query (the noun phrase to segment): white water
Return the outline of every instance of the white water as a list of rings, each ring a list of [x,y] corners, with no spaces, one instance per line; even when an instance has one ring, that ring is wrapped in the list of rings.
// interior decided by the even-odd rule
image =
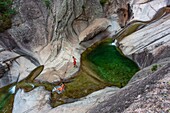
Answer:
[[[16,89],[16,85],[14,86],[12,86],[9,90],[10,93],[13,94],[15,93]]]
[[[32,87],[32,88],[36,87],[34,85],[30,83],[30,84]]]
[[[115,41],[108,45],[117,46],[117,40],[115,38]]]

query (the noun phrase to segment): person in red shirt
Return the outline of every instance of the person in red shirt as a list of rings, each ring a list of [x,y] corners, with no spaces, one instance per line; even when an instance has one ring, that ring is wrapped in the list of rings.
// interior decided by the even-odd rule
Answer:
[[[61,86],[56,89],[61,92],[63,91],[65,86],[64,86],[63,82]]]
[[[78,67],[77,66],[76,62],[77,64],[76,59],[73,55],[72,59],[73,57],[73,63],[74,67]]]

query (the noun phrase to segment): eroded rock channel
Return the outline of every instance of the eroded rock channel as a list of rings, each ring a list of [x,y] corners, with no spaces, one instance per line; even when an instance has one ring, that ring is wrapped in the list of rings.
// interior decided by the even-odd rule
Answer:
[[[12,86],[13,86],[17,84],[16,90],[20,89],[18,88],[24,89],[24,91],[28,92],[36,88],[36,87],[43,86],[46,90],[51,92],[50,103],[51,107],[55,107],[61,104],[63,104],[77,101],[81,98],[86,96],[91,93],[97,90],[105,88],[107,86],[113,86],[122,87],[127,84],[127,83],[134,74],[134,73],[138,71],[138,68],[136,64],[132,61],[121,54],[116,47],[112,42],[111,39],[107,39],[107,41],[105,40],[99,44],[95,44],[87,49],[82,55],[82,61],[81,59],[82,64],[80,67],[80,71],[77,73],[71,78],[67,80],[63,80],[59,82],[53,83],[37,81],[35,79],[40,73],[43,70],[41,66],[32,71],[29,76],[18,83],[14,83],[11,85],[9,85],[0,89],[2,95],[1,96],[1,104],[0,108],[2,112],[6,111],[10,112],[12,110],[14,98],[14,94],[10,93]],[[65,84],[65,91],[61,94],[55,93],[57,92],[52,92],[52,89],[56,86],[61,84],[61,82]]]

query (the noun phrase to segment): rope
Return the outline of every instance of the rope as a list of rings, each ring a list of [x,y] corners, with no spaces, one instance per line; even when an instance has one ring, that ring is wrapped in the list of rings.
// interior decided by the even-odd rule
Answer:
[[[69,56],[70,54],[70,58],[69,58],[67,63],[65,72],[63,78],[65,78],[67,70],[68,70],[68,66],[71,58],[73,55],[72,56],[73,49],[71,49],[71,54],[66,51],[65,51]],[[70,48],[74,46],[73,45],[72,43],[69,43],[73,46],[70,46]]]
[[[71,49],[71,53],[70,58],[69,58],[67,63],[65,72],[63,78],[65,78],[66,72],[67,72],[69,63],[72,56],[73,49],[72,51]]]

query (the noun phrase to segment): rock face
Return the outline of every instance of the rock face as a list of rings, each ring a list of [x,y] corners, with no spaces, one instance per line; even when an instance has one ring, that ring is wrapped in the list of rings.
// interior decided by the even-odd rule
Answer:
[[[10,54],[16,55],[26,55],[25,58],[31,61],[31,64],[25,65],[29,69],[31,65],[31,69],[40,64],[45,65],[45,69],[44,74],[40,77],[38,79],[51,82],[59,80],[59,76],[63,78],[74,74],[78,69],[74,70],[71,57],[74,56],[77,58],[78,65],[80,65],[79,61],[80,59],[80,51],[75,48],[80,48],[79,43],[78,37],[81,31],[82,31],[96,18],[102,17],[103,13],[102,7],[98,0],[89,1],[87,0],[78,0],[80,1],[74,0],[62,0],[46,1],[50,3],[49,4],[40,0],[36,1],[32,0],[14,0],[13,6],[16,10],[16,14],[12,20],[12,28],[8,30],[3,33],[0,33],[0,47]],[[27,69],[22,69],[23,70],[15,72],[13,71],[10,73],[20,73],[22,79],[29,74],[21,73],[27,71]],[[20,65],[24,65],[22,59],[20,59],[19,65],[15,64],[20,68]],[[12,75],[7,74],[7,75],[4,79],[9,79]],[[71,70],[71,72],[67,72],[67,74],[62,74],[65,73],[66,68],[70,68],[67,70]],[[5,83],[9,84],[16,79],[12,79],[13,80]],[[11,68],[14,68],[14,64]],[[48,76],[49,80],[46,79]],[[0,86],[1,87],[6,84]]]
[[[123,112],[127,113],[125,112],[129,113],[133,111],[138,112],[169,112],[169,109],[170,103],[168,94],[170,90],[170,86],[169,82],[170,78],[169,70],[167,74],[164,74],[163,72],[164,77],[155,83],[153,84],[149,84],[145,86],[145,93],[141,95],[138,95],[138,96],[134,102]],[[144,71],[142,70],[136,74],[130,83],[135,82],[136,80],[138,81],[144,78],[149,78],[147,77],[154,74],[152,73],[158,73],[154,71],[152,71],[152,68],[154,67],[150,66],[146,68],[145,69]],[[161,69],[163,68],[160,66],[166,65],[166,63],[165,63],[162,65],[162,64],[157,67]],[[144,77],[143,75],[144,73]]]
[[[168,80],[165,79],[170,77],[169,71],[170,73],[170,64],[167,64],[160,69],[158,70],[154,73],[144,78],[136,80],[136,81],[126,86],[117,92],[104,102],[99,105],[91,110],[90,113],[97,113],[95,112],[107,113],[111,112],[112,113],[122,113],[122,112],[126,113],[126,112],[130,113],[134,111],[139,112],[143,111],[146,112],[150,111],[151,112],[168,112],[170,101],[168,101],[169,97],[168,94],[170,86],[168,83]],[[167,96],[162,95],[163,92]],[[155,103],[156,101],[156,105]],[[143,106],[142,104],[143,102]]]
[[[6,72],[4,76],[0,79],[0,87],[2,87],[8,85],[10,83],[15,82],[18,76],[19,75],[20,75],[19,79],[21,80],[22,79],[26,76],[24,75],[28,75],[35,67],[35,65],[29,60],[24,57],[20,57],[14,61],[10,63],[9,61],[9,64],[11,64],[9,71]],[[11,52],[12,51],[2,51],[0,54],[0,58],[2,61],[17,57],[18,56],[20,55],[19,54]],[[17,62],[20,62],[20,64],[19,66]]]
[[[124,27],[129,19],[130,19],[132,11],[131,13],[130,2],[130,0],[107,0],[107,1],[104,6],[104,8],[103,8],[105,13],[105,17],[112,19],[116,13],[119,19],[117,20],[120,26],[123,27]]]
[[[81,32],[79,36],[79,40],[80,42],[85,41],[87,41],[91,39],[96,35],[100,33],[99,32],[107,31],[106,30],[110,25],[111,27],[111,22],[105,18],[100,18],[102,19],[96,19],[92,22],[93,23],[86,28],[86,29]]]
[[[168,50],[169,52],[169,45],[170,41],[169,36],[169,21],[170,15],[168,15],[166,16],[158,21],[158,22],[153,23],[150,25],[130,35],[123,39],[120,43],[122,44],[121,49],[123,50],[124,54],[129,56],[131,55],[133,60],[134,60],[138,63],[140,67],[145,67],[150,65],[153,63],[159,62],[159,59],[162,60],[165,58],[167,59],[169,55]],[[153,27],[155,27],[155,32],[151,31],[153,30]]]
[[[117,16],[112,16],[117,14],[115,11],[119,8],[125,6],[126,2],[116,2],[108,1],[112,7],[108,6],[107,2],[104,6],[101,5],[99,0],[63,0],[56,0],[50,1],[36,0],[38,1],[30,0],[13,0],[13,6],[17,13],[12,19],[12,27],[4,32],[5,33],[0,33],[0,49],[5,49],[4,51],[14,56],[17,55],[25,55],[24,57],[17,59],[19,60],[18,64],[10,66],[16,70],[15,72],[11,70],[10,74],[11,73],[16,73],[21,75],[20,79],[25,78],[32,69],[39,65],[45,65],[45,69],[42,74],[38,79],[42,81],[47,81],[52,82],[57,81],[61,78],[66,78],[78,71],[78,69],[74,69],[72,63],[73,61],[71,57],[75,56],[77,60],[78,66],[80,65],[80,55],[84,50],[85,48],[78,44],[85,38],[85,40],[91,39],[93,36],[100,37],[99,40],[107,36],[111,33],[114,35],[116,31],[120,28],[116,21],[118,20]],[[7,85],[8,84],[16,80],[14,76],[8,74],[2,79],[8,81]],[[30,61],[27,66],[22,59],[24,58]],[[104,20],[100,23],[98,19],[95,23],[96,18],[102,18]],[[87,30],[90,28],[95,26],[96,31]],[[108,19],[103,18],[109,11]],[[16,65],[21,69],[23,69],[19,71],[16,69]],[[84,37],[84,33],[91,34]],[[106,30],[107,31],[103,36],[102,32]],[[20,65],[25,65],[25,68],[21,68]],[[117,9],[113,11],[109,8],[114,8]],[[107,29],[108,25],[112,25],[112,26]],[[67,69],[69,72],[64,73]],[[92,40],[91,44],[95,43]],[[10,77],[13,79],[9,81]],[[92,33],[86,33],[90,31]],[[29,72],[27,73],[21,73],[23,72]],[[103,10],[106,8],[108,10]],[[0,86],[1,87],[6,84]]]
[[[45,0],[36,0],[38,1],[30,0],[13,0],[13,6],[17,13],[12,19],[12,27],[4,32],[5,33],[0,33],[0,49],[3,49],[10,54],[17,55],[25,55],[24,58],[30,61],[29,65],[24,66],[27,68],[21,68],[22,70],[16,72],[12,71],[11,73],[20,73],[21,79],[25,78],[29,74],[21,73],[26,71],[29,73],[27,69],[32,70],[36,66],[41,65],[45,65],[45,69],[42,74],[38,79],[42,81],[47,81],[51,82],[58,81],[58,78],[65,78],[69,77],[78,71],[78,69],[74,69],[72,63],[73,61],[71,57],[75,56],[77,60],[78,66],[80,65],[80,55],[84,50],[84,49],[89,46],[85,46],[79,45],[79,42],[88,40],[93,38],[93,36],[100,40],[104,37],[108,36],[111,32],[113,36],[116,31],[120,28],[117,22],[120,18],[117,14],[117,10],[121,8],[127,9],[127,5],[128,1],[121,2],[120,0],[114,2],[110,0],[106,2],[106,4],[101,5],[99,0],[63,0]],[[13,79],[7,83],[8,84],[16,80],[13,75],[5,74],[8,75],[2,79],[7,80],[11,78]],[[24,65],[22,59],[20,59],[17,65],[20,69],[20,65]],[[121,18],[120,23],[128,20]],[[91,41],[89,45],[93,44],[96,41]],[[103,18],[103,20],[99,20],[96,18]],[[65,73],[66,69],[71,71]],[[16,68],[13,64],[11,68]],[[96,29],[90,29],[94,27]],[[5,85],[5,84],[0,86],[1,87]],[[109,18],[107,19],[103,17]],[[49,78],[48,80],[45,78]],[[102,32],[105,31],[105,33]]]
[[[154,63],[161,62],[160,60],[165,61],[167,61],[169,58],[169,45],[170,41],[169,36],[169,21],[170,15],[166,15],[161,19],[156,22],[153,23],[149,23],[147,26],[140,30],[128,36],[122,40],[120,42],[123,53],[131,58],[142,68],[143,68],[150,65]],[[144,15],[142,19],[145,21],[146,19]],[[157,6],[153,5],[152,8],[157,8]],[[145,10],[145,8],[144,7],[141,11]],[[152,14],[152,11],[148,12]],[[135,18],[138,18],[138,15],[136,14],[137,17]],[[135,10],[134,12],[139,12]],[[164,1],[162,4],[165,4]],[[157,1],[153,1],[154,3]],[[164,5],[162,5],[163,8]],[[134,15],[135,17],[135,14]]]
[[[129,108],[127,108],[124,112],[124,113],[141,112],[169,112],[170,102],[170,95],[169,97],[170,85],[169,83],[170,79],[170,74],[168,73],[169,74],[165,74],[164,78],[158,81],[157,82],[156,84],[152,84],[145,87],[147,93],[145,93],[142,95],[138,95],[138,97],[133,104],[130,105]]]
[[[0,88],[15,81],[18,75],[20,75],[20,80],[26,77],[36,66],[41,65],[45,65],[45,68],[41,75],[36,79],[43,81],[54,82],[60,80],[60,78],[66,78],[71,76],[77,72],[79,68],[73,68],[72,56],[76,57],[77,61],[77,65],[80,66],[80,54],[86,49],[79,44],[79,36],[89,25],[94,26],[92,22],[97,18],[104,18],[103,6],[101,5],[99,0],[49,0],[13,0],[13,7],[17,11],[16,15],[12,19],[12,27],[4,32],[0,34],[0,50],[5,50],[0,53],[1,57],[0,61],[4,61],[7,57],[7,60],[20,55],[26,55],[15,60],[18,62],[12,62],[12,66],[10,67],[10,71],[5,73],[4,77],[0,79]],[[22,112],[29,110],[37,112],[37,109],[43,108],[42,109],[41,112],[46,112],[51,108],[44,108],[40,107],[45,104],[46,107],[48,100],[40,101],[45,95],[48,95],[47,92],[39,93],[45,91],[41,89],[36,89],[28,93],[26,93],[21,90],[20,89],[16,95],[13,112],[21,111]],[[117,31],[120,27],[117,23],[117,17],[115,16],[114,18],[104,19],[106,23],[105,29],[100,25],[95,27],[100,29],[99,31],[93,34],[97,36],[102,37],[103,35],[99,36],[98,32],[100,33],[107,28],[110,24],[115,25],[110,27],[106,36],[113,31]],[[40,95],[40,100],[34,101],[29,101],[29,98],[38,98],[37,95]],[[91,38],[93,37],[86,37],[86,40]],[[22,110],[19,110],[24,103]],[[122,3],[117,4],[118,6]]]
[[[168,1],[170,0],[161,0],[163,1],[157,0],[132,0],[131,3],[130,2],[133,12],[134,16],[133,14],[134,19],[133,17],[134,20],[139,20],[146,21],[152,19],[152,18],[154,15],[159,9],[168,5]]]

